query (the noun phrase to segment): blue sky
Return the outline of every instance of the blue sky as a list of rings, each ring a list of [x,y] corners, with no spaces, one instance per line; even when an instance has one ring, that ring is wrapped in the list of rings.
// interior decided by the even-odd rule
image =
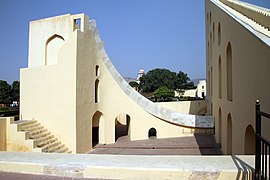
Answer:
[[[178,72],[179,70],[186,72],[191,79],[201,78],[205,78],[205,33],[204,0],[134,0],[132,1],[124,0],[47,0],[1,0],[0,5],[1,26],[0,31],[0,80],[5,80],[11,83],[15,80],[19,80],[19,68],[27,68],[28,46],[28,27],[30,21],[63,14],[68,14],[85,13],[92,19],[96,19],[101,38],[104,40],[105,48],[111,60],[122,76],[129,77],[136,77],[138,69],[143,68],[148,71],[154,68],[166,68]],[[244,0],[247,2],[252,2],[270,8],[270,0]]]

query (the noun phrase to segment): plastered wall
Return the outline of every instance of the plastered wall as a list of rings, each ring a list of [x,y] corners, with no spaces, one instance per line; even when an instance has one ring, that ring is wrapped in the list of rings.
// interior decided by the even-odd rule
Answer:
[[[253,154],[255,149],[254,140],[247,138],[250,133],[254,136],[247,128],[250,124],[255,131],[255,101],[259,98],[263,110],[270,113],[270,108],[269,93],[270,89],[269,80],[270,55],[269,38],[253,28],[250,21],[246,20],[242,15],[233,11],[219,1],[206,0],[206,9],[205,13],[206,29],[206,41],[207,53],[206,71],[208,75],[207,82],[208,83],[207,96],[209,113],[215,117],[215,134],[217,141],[221,143],[222,150],[226,154],[244,154],[250,150],[245,149],[245,144],[251,144]],[[232,100],[228,100],[228,96],[227,92],[229,89],[227,82],[227,70],[228,66],[227,61],[228,54],[227,52],[228,44],[231,44],[232,66]],[[270,124],[264,121],[262,126],[263,128],[263,133],[266,137],[270,137],[269,128]],[[221,68],[219,68],[219,60],[221,64]],[[219,32],[220,25],[220,34]]]

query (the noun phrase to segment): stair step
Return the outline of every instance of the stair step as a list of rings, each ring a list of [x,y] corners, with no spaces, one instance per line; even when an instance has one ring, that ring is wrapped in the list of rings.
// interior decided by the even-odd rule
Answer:
[[[46,131],[44,132],[43,132],[39,134],[32,135],[32,137],[30,134],[30,139],[36,139],[50,135],[51,133],[47,131]]]
[[[30,137],[34,136],[38,134],[40,134],[44,132],[47,132],[47,129],[42,128],[44,129],[40,129],[33,131],[32,131],[29,133]]]
[[[46,136],[36,139],[37,143],[38,143],[49,140],[50,139],[54,138],[54,135],[50,134],[51,135]]]
[[[68,152],[68,148],[64,146],[65,147],[58,149],[60,150],[58,150],[53,153],[67,153]]]
[[[48,144],[42,147],[42,148],[45,152],[47,150],[48,152],[48,150],[61,144],[61,142],[59,141],[55,141],[53,142]]]
[[[37,123],[37,121],[35,120],[18,120],[20,121],[15,121],[17,125],[18,130],[20,131],[24,125],[25,126],[31,125]]]
[[[36,139],[37,143],[42,143],[40,142],[48,141],[50,139],[54,138],[54,135],[53,134],[49,134],[51,135],[46,136]]]
[[[17,123],[17,131],[21,131],[26,133],[27,134],[27,138],[25,139],[31,138],[29,139],[34,139],[35,144],[32,145],[36,148],[34,148],[33,151],[40,152],[46,152],[53,153],[51,152],[60,153],[73,153],[53,135],[39,123],[35,120],[20,120],[15,122],[16,125]]]
[[[21,131],[34,131],[35,130],[44,128],[44,126],[41,126],[40,123],[34,123],[36,124],[32,124],[24,126],[21,127]]]
[[[51,147],[48,149],[48,152],[54,152],[66,146],[63,144],[59,144],[59,145]]]
[[[52,137],[54,138],[47,139],[49,140],[42,141],[37,144],[38,147],[42,147],[52,143],[58,140],[59,139]]]

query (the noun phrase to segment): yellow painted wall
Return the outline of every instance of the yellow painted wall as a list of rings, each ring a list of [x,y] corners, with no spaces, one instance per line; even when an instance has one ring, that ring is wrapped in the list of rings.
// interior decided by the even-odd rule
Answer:
[[[245,154],[244,143],[252,143],[245,139],[245,132],[249,124],[255,129],[255,101],[260,98],[262,109],[267,112],[270,112],[270,103],[269,98],[270,84],[269,86],[270,62],[269,60],[270,54],[269,42],[267,45],[266,41],[270,42],[268,37],[264,35],[258,36],[251,25],[247,25],[250,21],[240,14],[233,11],[222,3],[215,0],[206,0],[206,10],[205,14],[206,20],[206,41],[207,51],[207,65],[206,69],[207,74],[211,74],[212,68],[212,77],[207,75],[208,89],[208,101],[209,113],[215,117],[216,123],[215,129],[217,142],[221,142],[221,146],[224,153],[228,153],[228,135],[227,131],[228,127],[227,120],[230,113],[232,120],[232,154]],[[232,48],[232,71],[233,101],[227,100],[227,73],[226,66],[227,48],[229,41]],[[269,129],[270,123],[263,122],[263,134],[270,138],[270,133]],[[219,80],[219,69],[218,67],[219,55],[221,59],[222,73],[222,81]],[[221,40],[219,45],[218,38],[218,24],[220,24],[221,34]],[[219,82],[222,82],[222,98],[219,97]],[[221,112],[221,116],[219,116],[219,108]],[[212,93],[209,93],[212,87]],[[210,20],[210,13],[211,15],[211,23]],[[219,119],[222,119],[220,124]],[[211,111],[211,105],[213,110]],[[210,37],[212,33],[212,38]]]

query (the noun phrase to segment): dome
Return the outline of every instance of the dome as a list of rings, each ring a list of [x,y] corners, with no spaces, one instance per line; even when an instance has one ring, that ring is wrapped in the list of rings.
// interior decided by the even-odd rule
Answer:
[[[139,74],[144,74],[144,69],[141,68],[138,73]]]

